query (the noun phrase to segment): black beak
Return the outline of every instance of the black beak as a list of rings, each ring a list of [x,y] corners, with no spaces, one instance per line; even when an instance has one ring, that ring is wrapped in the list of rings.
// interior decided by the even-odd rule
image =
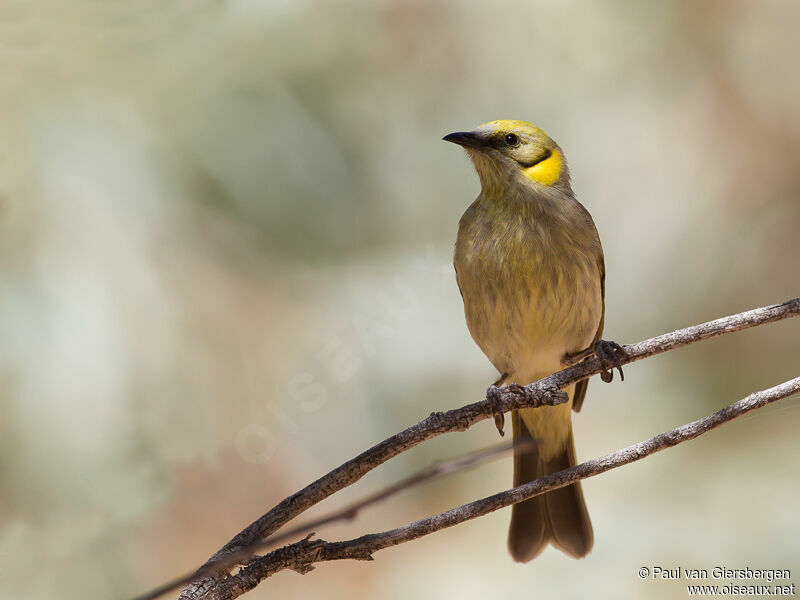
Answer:
[[[473,132],[455,132],[447,135],[442,138],[443,140],[466,147],[477,148],[484,147],[486,144],[484,140]]]

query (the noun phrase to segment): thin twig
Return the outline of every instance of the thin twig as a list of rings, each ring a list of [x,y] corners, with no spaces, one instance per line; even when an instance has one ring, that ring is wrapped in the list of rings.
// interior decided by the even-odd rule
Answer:
[[[283,569],[290,569],[303,573],[313,570],[313,563],[344,559],[371,560],[374,552],[409,541],[487,514],[510,505],[642,459],[656,452],[697,437],[748,412],[800,392],[800,377],[752,394],[710,415],[601,457],[535,480],[531,482],[458,507],[398,528],[341,542],[305,539],[274,551],[253,561],[238,573],[219,580],[211,597],[217,600],[231,600],[255,587],[260,581]]]
[[[372,469],[426,440],[451,431],[462,431],[500,411],[557,403],[559,399],[552,391],[606,370],[605,366],[595,357],[582,362],[521,388],[501,388],[492,401],[486,400],[445,412],[436,412],[413,426],[390,437],[350,460],[285,499],[238,534],[208,560],[201,569],[218,564],[228,556],[265,538],[306,510],[336,492],[356,482]],[[795,316],[800,315],[800,297],[779,304],[759,308],[679,330],[624,347],[627,356],[620,363],[625,364],[712,337]],[[221,598],[214,589],[222,579],[227,579],[226,569],[220,569],[217,575],[199,578],[182,589],[180,600],[197,600],[204,597]]]
[[[207,574],[229,569],[239,564],[243,564],[256,553],[294,539],[304,534],[314,533],[317,529],[335,522],[352,520],[364,509],[408,489],[436,478],[471,468],[485,462],[499,458],[514,449],[522,449],[536,444],[532,439],[521,442],[500,444],[448,460],[436,462],[412,475],[403,479],[343,508],[314,520],[243,548],[218,562],[212,564],[198,572],[194,571],[179,577],[133,599],[134,600],[153,600],[179,587]]]

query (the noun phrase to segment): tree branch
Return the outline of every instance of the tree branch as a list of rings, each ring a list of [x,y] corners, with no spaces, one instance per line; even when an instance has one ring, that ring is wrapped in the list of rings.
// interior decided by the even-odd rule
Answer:
[[[210,565],[207,570],[201,569],[176,578],[142,595],[138,596],[132,600],[153,600],[170,591],[195,580],[205,575],[223,571],[240,564],[248,564],[255,553],[275,547],[282,543],[296,539],[304,534],[313,534],[317,529],[338,521],[347,521],[355,519],[362,510],[410,488],[449,474],[467,469],[487,461],[497,459],[514,449],[533,450],[537,444],[532,440],[500,444],[445,461],[438,461],[419,471],[338,510],[298,526],[284,530],[279,534],[274,535],[243,548]]]
[[[203,597],[233,598],[237,595],[221,594],[216,588],[224,581],[227,590],[246,584],[253,573],[249,566],[233,576],[226,573],[230,567],[225,558],[257,543],[312,506],[336,492],[356,482],[368,472],[388,460],[426,440],[451,431],[464,431],[476,423],[493,415],[494,411],[506,412],[514,409],[556,404],[561,401],[554,391],[603,371],[605,367],[597,357],[589,359],[521,388],[500,388],[493,398],[445,412],[435,412],[415,425],[383,441],[333,470],[284,500],[238,534],[208,560],[198,572],[208,573],[209,568],[217,573],[212,576],[198,575],[198,580],[186,586],[180,596],[180,600],[195,600]],[[794,316],[800,315],[800,297],[779,304],[759,308],[669,333],[624,347],[627,356],[620,361],[623,365],[705,339]],[[253,564],[272,556],[273,564],[299,565],[293,554],[299,552],[299,547],[295,544],[274,551]],[[306,541],[316,550],[322,551],[316,542]],[[258,580],[268,575],[258,573]]]
[[[800,377],[767,389],[754,393],[708,416],[606,455],[522,485],[409,524],[402,527],[341,542],[305,539],[257,558],[235,575],[230,575],[219,581],[211,597],[217,600],[231,600],[255,587],[260,581],[283,569],[290,569],[303,573],[313,570],[313,563],[344,559],[371,560],[373,552],[409,541],[487,514],[510,505],[642,459],[656,452],[692,439],[742,415],[800,391]]]

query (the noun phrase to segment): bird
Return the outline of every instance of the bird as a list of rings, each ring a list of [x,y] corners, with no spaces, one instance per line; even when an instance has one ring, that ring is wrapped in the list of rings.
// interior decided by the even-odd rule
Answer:
[[[464,147],[478,174],[482,191],[460,218],[454,254],[454,265],[468,328],[473,339],[501,375],[493,386],[528,384],[596,354],[607,368],[620,367],[622,346],[602,339],[605,302],[605,268],[603,251],[594,220],[572,191],[568,166],[562,148],[540,128],[521,120],[494,120],[472,130],[450,133],[442,139]],[[587,556],[594,544],[593,530],[579,481],[513,505],[508,537],[508,549],[514,561],[527,562],[536,557],[549,543],[575,559]],[[576,465],[571,412],[581,410],[589,381],[585,379],[564,389],[568,400],[560,404],[512,411],[514,446],[514,486]],[[603,375],[604,382],[612,379],[608,369]]]

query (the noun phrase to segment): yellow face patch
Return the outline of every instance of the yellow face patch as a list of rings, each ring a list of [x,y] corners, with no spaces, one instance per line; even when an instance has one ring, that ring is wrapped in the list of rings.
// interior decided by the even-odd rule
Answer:
[[[482,182],[491,180],[503,170],[509,168],[540,185],[552,186],[562,178],[565,168],[565,161],[557,146],[544,131],[527,122],[514,120],[497,120],[482,124],[470,133],[482,143],[472,147],[470,154],[479,173],[484,175]],[[481,160],[483,154],[497,158],[506,166],[502,167],[494,160]]]
[[[563,158],[561,154],[558,150],[553,150],[551,156],[524,170],[523,172],[526,177],[542,185],[548,186],[552,185],[558,181],[561,175],[563,167]]]

